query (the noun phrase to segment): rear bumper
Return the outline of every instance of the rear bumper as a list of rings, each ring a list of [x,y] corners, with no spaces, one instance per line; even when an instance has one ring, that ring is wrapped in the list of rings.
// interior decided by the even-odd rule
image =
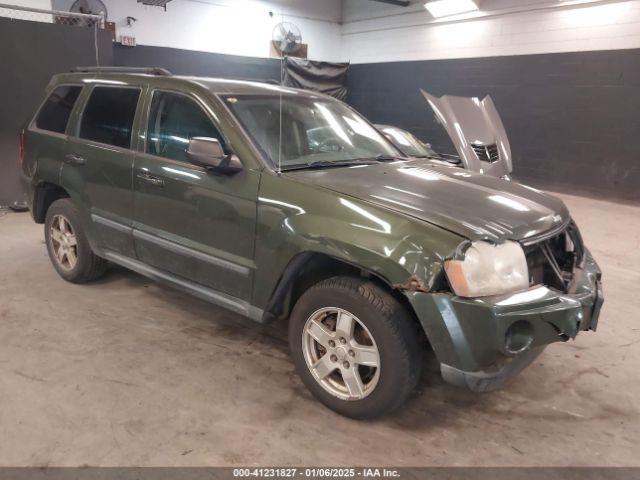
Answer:
[[[477,391],[495,390],[522,371],[551,343],[573,339],[583,330],[596,330],[603,299],[599,268],[590,254],[586,252],[584,264],[574,272],[574,278],[567,294],[541,286],[506,295],[478,298],[464,298],[444,293],[433,294],[413,292],[408,295],[440,363],[443,378],[450,383]]]

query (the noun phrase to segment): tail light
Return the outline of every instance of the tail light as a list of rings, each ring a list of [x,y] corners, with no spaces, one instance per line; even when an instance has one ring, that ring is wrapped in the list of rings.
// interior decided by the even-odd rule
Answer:
[[[25,158],[26,148],[26,134],[24,129],[23,129],[20,134],[19,141],[19,162],[18,167],[22,167]]]

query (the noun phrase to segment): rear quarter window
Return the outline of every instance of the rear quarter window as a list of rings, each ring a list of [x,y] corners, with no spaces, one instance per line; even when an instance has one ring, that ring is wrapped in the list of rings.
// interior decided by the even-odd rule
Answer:
[[[70,116],[76,101],[82,89],[82,86],[60,86],[55,89],[46,100],[37,116],[35,124],[37,128],[58,133],[64,133]]]
[[[95,87],[91,93],[82,115],[79,132],[80,138],[124,148],[130,148],[133,122],[141,89],[133,88],[103,87]]]

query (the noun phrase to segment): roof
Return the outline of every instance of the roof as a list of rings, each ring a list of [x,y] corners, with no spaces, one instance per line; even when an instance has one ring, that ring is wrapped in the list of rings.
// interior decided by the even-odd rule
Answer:
[[[327,97],[323,94],[279,85],[275,83],[268,83],[268,81],[191,76],[172,75],[169,71],[155,67],[148,68],[126,67],[78,67],[70,73],[58,75],[62,79],[90,78],[94,81],[105,79],[105,83],[117,81],[131,81],[135,79],[138,84],[142,78],[149,83],[162,84],[166,85],[177,82],[187,82],[201,86],[216,94],[242,94],[267,95],[271,94],[298,95],[309,97]]]
[[[265,82],[249,80],[219,78],[188,76],[174,76],[173,78],[189,81],[200,84],[214,93],[219,94],[270,94],[268,93],[297,94],[313,95],[316,93],[307,91]]]

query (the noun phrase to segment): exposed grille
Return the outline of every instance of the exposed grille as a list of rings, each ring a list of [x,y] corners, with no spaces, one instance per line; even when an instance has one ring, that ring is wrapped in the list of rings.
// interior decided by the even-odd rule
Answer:
[[[499,160],[499,155],[497,145],[495,144],[488,145],[472,144],[471,146],[479,160],[486,162],[491,163],[495,162]]]
[[[583,261],[584,249],[580,233],[574,222],[570,222],[563,230],[553,236],[532,242],[528,241],[523,246],[529,269],[530,285],[544,285],[567,293],[572,280],[575,267]]]

